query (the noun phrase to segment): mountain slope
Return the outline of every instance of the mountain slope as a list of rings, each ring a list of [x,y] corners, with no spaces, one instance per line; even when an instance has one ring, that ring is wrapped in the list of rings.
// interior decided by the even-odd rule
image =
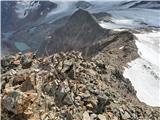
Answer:
[[[100,60],[96,59],[92,60],[83,58],[79,52],[69,52],[65,53],[61,52],[44,58],[37,58],[32,54],[17,54],[14,56],[8,56],[1,60],[2,65],[1,70],[3,72],[1,77],[2,81],[2,93],[1,97],[2,105],[2,120],[43,120],[48,119],[55,120],[95,120],[93,119],[102,120],[141,120],[139,119],[148,120],[159,120],[160,116],[160,111],[156,108],[151,107],[144,104],[139,101],[136,96],[136,92],[133,87],[129,79],[124,78],[121,71],[118,67],[111,64],[106,64]],[[113,59],[114,52],[112,57]]]
[[[160,1],[156,0],[158,1],[152,0],[154,1],[149,0],[145,1],[141,0],[140,1],[136,0],[132,0],[134,1],[123,2],[119,5],[122,7],[131,8],[137,8],[152,9],[160,9]]]
[[[133,4],[135,5],[130,6],[130,8],[140,8],[153,9],[160,9],[160,1],[140,1],[140,2]]]
[[[128,31],[124,32],[114,32],[111,30],[104,29],[99,25],[94,17],[88,12],[80,9],[81,10],[76,11],[68,20],[68,21],[65,25],[60,28],[57,29],[51,36],[52,36],[50,39],[43,42],[39,50],[39,54],[50,54],[58,52],[65,51],[77,50],[83,52],[83,55],[87,55],[88,56],[97,54],[100,51],[107,47],[110,48],[117,47],[123,44],[130,42],[134,42],[134,36],[129,32]]]
[[[38,20],[42,19],[42,18],[44,19],[45,17],[49,12],[57,7],[57,4],[49,1],[37,1],[33,0],[35,1],[1,1],[2,7],[2,15],[1,13],[2,19],[2,32],[6,33],[4,32],[16,31],[21,28],[32,25],[35,21],[38,22]]]
[[[81,50],[85,49],[90,46],[94,43],[108,35],[109,31],[102,28],[101,28],[93,16],[89,13],[88,12],[81,9],[80,9],[74,13],[69,19],[67,23],[62,27],[56,30],[55,31],[52,36],[52,39],[48,41],[48,45],[47,43],[46,48],[50,54],[51,53],[52,53],[60,51],[75,50]]]

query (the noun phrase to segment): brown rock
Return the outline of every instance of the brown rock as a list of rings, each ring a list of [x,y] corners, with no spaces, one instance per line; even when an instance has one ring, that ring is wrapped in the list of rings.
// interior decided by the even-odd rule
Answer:
[[[3,102],[1,103],[3,103],[3,107],[7,110],[14,113],[15,114],[23,113],[26,109],[27,110],[29,104],[30,98],[26,97],[28,96],[23,93],[18,91],[14,91],[12,92],[11,92],[6,96],[3,98]]]
[[[126,120],[130,118],[131,117],[127,111],[126,110],[124,114],[122,114],[122,119]]]
[[[20,65],[20,60],[17,60],[12,63],[15,65]]]
[[[105,116],[101,114],[98,115],[99,120],[107,120]]]
[[[87,109],[92,110],[93,109],[93,105],[90,103],[89,102],[86,106]]]
[[[22,92],[24,92],[34,89],[34,87],[31,81],[32,80],[25,80],[22,84],[20,89],[21,89]]]
[[[88,112],[86,110],[83,114],[83,120],[91,120],[91,119]]]
[[[13,82],[13,86],[18,84],[22,84],[25,80],[24,76],[22,75],[17,75],[19,76],[15,76]]]

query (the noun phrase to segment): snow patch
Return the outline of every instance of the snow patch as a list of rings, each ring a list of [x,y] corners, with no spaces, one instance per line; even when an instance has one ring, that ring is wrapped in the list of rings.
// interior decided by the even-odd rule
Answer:
[[[139,34],[135,34],[135,36],[139,39],[136,42],[137,48],[138,46],[138,51],[141,57],[147,60],[151,63],[155,65],[158,65],[159,63],[160,51],[159,44],[156,43],[160,43],[160,32],[155,32],[153,33],[149,33]]]
[[[120,50],[124,48],[124,46],[123,46],[119,48]]]
[[[151,73],[151,72],[144,67],[144,65],[148,65],[149,63],[143,59],[141,58],[139,58],[129,63],[130,68],[125,68],[124,75],[127,78],[129,78],[134,87],[137,92],[137,96],[140,100],[140,101],[144,102],[149,105],[154,106],[160,106],[160,80],[156,79],[155,78]]]
[[[124,75],[127,79],[128,77],[137,91],[137,97],[143,102],[144,102],[149,105],[154,106],[160,106],[160,64],[160,51],[159,44],[156,44],[160,42],[160,32],[156,31],[152,31],[154,32],[148,33],[135,34],[136,38],[137,36],[136,44],[138,48],[138,52],[141,57],[135,60],[128,64],[131,67],[125,68]]]
[[[40,2],[34,3],[36,1],[27,1],[21,0],[23,1],[17,1],[16,6],[16,7],[15,11],[20,19],[25,18],[28,14],[30,10],[37,9],[40,4],[38,3]]]
[[[101,27],[108,29],[117,29],[124,28],[124,26],[122,25],[118,25],[113,23],[101,21],[99,24]]]
[[[159,10],[145,9],[136,8],[134,9],[114,10],[108,11],[108,13],[112,14],[113,17],[117,19],[131,19],[138,22],[141,22],[142,25],[146,23],[147,24],[150,26],[153,26],[160,27],[160,17],[156,17],[160,15],[160,11]]]
[[[135,22],[134,21],[130,19],[112,19],[112,23],[113,22],[117,24],[118,24],[127,25],[125,24],[131,25]]]

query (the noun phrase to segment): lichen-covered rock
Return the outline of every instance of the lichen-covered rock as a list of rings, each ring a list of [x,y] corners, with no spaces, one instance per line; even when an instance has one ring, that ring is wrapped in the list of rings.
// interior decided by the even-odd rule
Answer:
[[[22,92],[18,91],[11,91],[4,96],[3,97],[2,104],[4,105],[2,105],[4,108],[5,109],[8,111],[13,112],[15,114],[25,113],[23,112],[25,111],[28,109],[29,103],[30,105],[33,99],[34,99],[35,95],[30,96]]]

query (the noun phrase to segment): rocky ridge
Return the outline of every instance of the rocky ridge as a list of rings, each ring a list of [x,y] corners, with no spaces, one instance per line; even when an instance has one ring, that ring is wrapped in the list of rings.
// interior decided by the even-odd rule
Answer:
[[[117,47],[122,44],[122,45],[129,42],[134,43],[134,35],[128,31],[124,31],[120,32],[102,28],[98,23],[97,19],[91,14],[87,11],[80,9],[79,9],[69,18],[65,25],[57,29],[50,35],[50,39],[45,40],[41,45],[40,49],[37,50],[40,55],[44,54],[44,55],[48,54],[50,55],[59,52],[63,51],[65,52],[74,50],[77,51],[81,51],[86,57],[95,55],[99,52],[106,48],[109,49],[115,47]],[[109,14],[105,13],[99,13],[101,14],[96,14],[101,18],[107,14],[109,17]],[[135,45],[134,48],[136,48]]]
[[[156,120],[160,119],[159,108],[153,108],[146,105],[142,103],[138,100],[136,96],[136,92],[133,87],[129,80],[124,78],[121,70],[118,65],[114,66],[111,64],[106,64],[95,57],[94,59],[86,59],[82,57],[80,52],[76,52],[72,51],[74,52],[58,53],[47,57],[41,58],[36,58],[35,54],[30,53],[24,54],[26,55],[18,54],[12,56],[6,57],[1,60],[2,66],[2,73],[1,77],[2,83],[2,93],[1,97],[2,105],[2,119],[5,120],[72,120]]]
[[[51,34],[51,39],[50,39],[45,42],[47,44],[42,44],[43,48],[47,50],[49,54],[52,54],[57,52],[64,51],[76,50],[86,52],[88,47],[92,46],[92,44],[99,41],[108,36],[109,32],[109,30],[106,30],[100,27],[94,16],[93,16],[88,12],[84,10],[80,9],[79,9],[70,17],[65,25],[60,28],[56,29],[54,33]],[[42,54],[46,51],[41,49],[39,50],[41,55]]]

